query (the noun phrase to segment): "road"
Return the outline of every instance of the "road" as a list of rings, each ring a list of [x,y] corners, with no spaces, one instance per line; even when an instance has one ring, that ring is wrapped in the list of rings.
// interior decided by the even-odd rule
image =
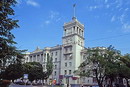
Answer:
[[[38,86],[26,85],[28,86],[22,85],[17,85],[12,83],[12,84],[9,85],[9,87],[49,87],[47,86]]]

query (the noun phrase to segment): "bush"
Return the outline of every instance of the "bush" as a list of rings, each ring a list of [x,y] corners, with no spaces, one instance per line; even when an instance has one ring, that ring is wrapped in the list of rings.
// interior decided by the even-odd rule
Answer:
[[[0,80],[0,87],[8,87],[10,85],[11,81],[9,80]]]

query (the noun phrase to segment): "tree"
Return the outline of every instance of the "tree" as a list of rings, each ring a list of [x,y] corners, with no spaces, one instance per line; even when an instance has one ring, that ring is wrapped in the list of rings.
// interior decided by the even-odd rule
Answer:
[[[130,79],[130,54],[125,54],[125,55],[121,57],[120,62],[121,60],[121,64],[119,69],[119,73],[120,77],[125,78],[127,83],[127,86],[128,87],[130,87],[130,85],[128,83],[129,83],[128,79]],[[124,72],[125,72],[125,73],[124,74]]]
[[[8,66],[5,70],[6,71],[2,73],[2,78],[7,80],[11,80],[14,81],[14,80],[22,77],[23,75],[23,68],[22,64],[18,63],[14,63],[16,64],[12,64]]]
[[[46,79],[49,78],[50,74],[51,75],[53,71],[53,61],[52,57],[49,56],[49,54],[47,54],[47,59],[46,70],[47,68],[46,75]]]
[[[0,71],[2,71],[2,69],[5,69],[6,62],[9,60],[12,61],[14,61],[15,58],[15,62],[17,59],[20,63],[21,60],[18,59],[21,58],[21,52],[20,50],[16,50],[18,49],[13,45],[17,43],[13,40],[16,37],[12,34],[11,30],[15,29],[13,28],[17,28],[19,27],[17,23],[19,21],[17,20],[13,20],[12,18],[14,14],[15,16],[14,11],[12,7],[14,7],[16,3],[16,0],[0,0]]]
[[[120,55],[120,51],[119,51],[115,49],[113,49],[115,48],[111,46],[107,48],[101,48],[103,47],[99,48],[101,47],[87,49],[87,55],[88,55],[86,59],[87,60],[83,62],[79,67],[79,72],[80,70],[83,74],[82,75],[89,77],[93,77],[93,75],[96,79],[98,83],[99,87],[103,87],[103,81],[108,78],[111,80],[111,84],[110,82],[111,86],[112,84],[113,79],[117,76],[117,71],[118,67],[117,62],[119,61]],[[85,69],[86,68],[83,68],[87,66],[89,66],[89,68]],[[84,70],[84,74],[82,70],[82,68]],[[111,76],[114,75],[113,77]]]
[[[28,78],[31,82],[35,80],[42,79],[43,69],[42,65],[38,62],[28,62],[22,65],[24,65],[24,74],[28,74]]]

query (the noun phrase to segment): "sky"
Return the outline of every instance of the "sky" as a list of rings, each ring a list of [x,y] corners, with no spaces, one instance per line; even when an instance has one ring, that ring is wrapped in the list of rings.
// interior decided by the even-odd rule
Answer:
[[[14,7],[15,12],[14,19],[18,19],[20,28],[16,29],[15,28],[12,32],[15,36],[14,40],[19,44],[15,45],[20,49],[26,49],[30,52],[34,51],[38,45],[42,50],[46,47],[51,47],[62,44],[63,31],[63,27],[64,23],[66,23],[72,21],[73,13],[73,4],[76,4],[76,16],[77,20],[84,24],[85,28],[85,47],[98,47],[96,46],[103,47],[107,47],[111,45],[115,47],[115,49],[120,50],[122,54],[130,53],[130,0],[17,0],[18,4]]]

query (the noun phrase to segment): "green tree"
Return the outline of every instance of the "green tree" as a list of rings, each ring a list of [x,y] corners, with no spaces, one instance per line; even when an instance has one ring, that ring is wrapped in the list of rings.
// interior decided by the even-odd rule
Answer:
[[[113,85],[112,84],[113,79],[117,76],[117,69],[118,67],[117,62],[118,62],[121,55],[120,56],[120,51],[119,51],[115,49],[111,46],[107,48],[101,48],[99,47],[95,48],[91,48],[87,50],[87,55],[88,55],[86,59],[87,60],[83,62],[79,67],[79,71],[82,71],[79,73],[83,73],[80,75],[83,75],[89,77],[94,76],[96,79],[98,83],[99,87],[103,87],[103,81],[108,78],[111,79],[111,83],[109,84]],[[86,69],[83,67],[85,67],[87,66],[90,67]],[[114,75],[113,77],[111,76]]]
[[[43,69],[42,65],[38,62],[28,62],[22,65],[25,67],[23,67],[24,69],[24,74],[28,74],[28,78],[31,82],[35,80],[42,79]]]
[[[11,80],[14,81],[14,80],[22,77],[23,75],[23,68],[22,64],[18,63],[14,63],[16,64],[12,64],[8,66],[2,74],[2,78],[7,80]]]
[[[18,49],[13,45],[17,43],[13,40],[16,37],[12,34],[11,30],[15,29],[13,28],[17,28],[19,27],[17,23],[18,21],[19,20],[14,20],[13,18],[14,14],[15,16],[13,8],[15,6],[16,2],[16,0],[0,0],[0,71],[2,71],[2,69],[5,69],[6,62],[10,60],[11,61],[16,61],[18,60],[18,62],[21,62],[21,59],[18,58],[21,58],[22,57],[21,52],[20,50],[16,50]]]
[[[128,87],[130,87],[130,85],[128,83],[129,83],[128,79],[130,79],[130,54],[124,54],[126,55],[122,56],[120,60],[121,60],[120,68],[119,69],[119,73],[120,77],[125,78],[127,82],[127,86]],[[125,72],[125,73],[124,74],[124,72]]]
[[[51,58],[49,54],[47,54],[47,59],[46,70],[47,68],[46,75],[46,79],[49,78],[50,74],[51,75],[53,71],[53,61],[52,56]]]

